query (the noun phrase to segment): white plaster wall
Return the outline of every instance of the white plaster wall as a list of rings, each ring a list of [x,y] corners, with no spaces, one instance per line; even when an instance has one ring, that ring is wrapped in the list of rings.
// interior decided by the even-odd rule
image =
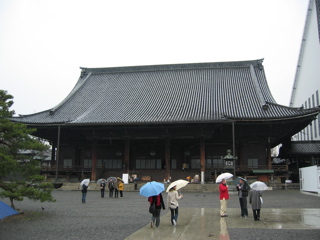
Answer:
[[[303,104],[318,90],[320,95],[320,47],[318,31],[317,22],[315,3],[314,4],[313,9],[311,13],[311,17],[307,34],[306,39],[305,37],[306,42],[304,51],[302,57],[300,68],[300,72],[297,83],[296,87],[296,91],[292,106],[295,107],[299,107]]]
[[[299,170],[300,184],[300,188],[302,191],[319,192],[320,192],[320,190],[318,187],[319,176],[318,175],[318,170],[319,170],[317,166],[311,166],[309,167],[300,168]]]

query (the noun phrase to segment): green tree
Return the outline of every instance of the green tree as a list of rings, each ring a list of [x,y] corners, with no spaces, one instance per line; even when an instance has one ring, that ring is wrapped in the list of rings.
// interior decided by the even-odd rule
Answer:
[[[9,198],[11,203],[11,207],[15,208],[14,204],[14,200],[21,201],[26,197],[30,199],[42,201],[56,201],[51,194],[54,186],[50,183],[44,183],[44,177],[40,175],[40,163],[31,156],[19,154],[19,151],[24,150],[32,150],[41,152],[47,149],[49,147],[30,135],[36,130],[28,128],[25,124],[23,124],[11,121],[8,119],[12,118],[15,112],[9,109],[13,104],[13,96],[8,94],[5,90],[0,90],[0,197],[5,198]]]

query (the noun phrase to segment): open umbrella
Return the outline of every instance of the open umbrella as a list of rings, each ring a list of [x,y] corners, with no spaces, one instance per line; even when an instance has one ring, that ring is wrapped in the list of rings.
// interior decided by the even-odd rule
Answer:
[[[236,185],[240,183],[240,179],[246,182],[248,181],[244,178],[240,177],[239,177],[235,179],[234,180],[234,185]]]
[[[220,183],[223,179],[229,179],[233,177],[233,174],[229,173],[225,172],[227,173],[223,173],[219,175],[216,179],[216,183]]]
[[[0,220],[4,218],[12,215],[19,214],[19,212],[18,212],[12,208],[8,205],[4,203],[1,200],[0,203]]]
[[[169,191],[172,187],[176,186],[176,190],[178,190],[186,186],[189,182],[185,180],[180,180],[182,179],[178,180],[177,180],[171,183],[167,188],[166,192],[170,192]]]
[[[80,184],[80,190],[82,187],[82,185],[84,185],[88,186],[90,182],[90,179],[86,179],[82,180],[82,182]]]
[[[99,186],[102,182],[103,180],[106,184],[107,180],[103,178],[102,178],[98,180],[97,179],[97,183]]]
[[[259,191],[263,191],[268,189],[268,186],[263,182],[260,181],[256,181],[251,184],[250,185],[251,189]]]
[[[157,196],[158,195],[163,191],[166,189],[164,189],[164,185],[165,184],[153,181],[152,182],[148,182],[141,187],[140,190],[140,195],[147,197],[153,196]]]
[[[106,182],[108,182],[112,179],[114,183],[117,179],[116,177],[110,177],[108,178],[107,178]]]

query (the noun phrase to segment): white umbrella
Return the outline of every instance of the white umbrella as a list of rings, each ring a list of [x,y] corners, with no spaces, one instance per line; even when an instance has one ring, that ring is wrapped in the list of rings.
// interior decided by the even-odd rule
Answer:
[[[176,190],[178,190],[186,186],[189,182],[185,180],[180,180],[182,179],[178,180],[177,180],[171,183],[167,188],[166,192],[170,192],[169,191],[172,187],[176,186]]]
[[[102,178],[98,180],[97,183],[99,186],[102,182],[103,180],[106,184],[107,180],[103,178]]]
[[[223,179],[229,179],[233,177],[233,174],[226,172],[227,173],[223,173],[219,175],[216,179],[216,183],[220,183]]]
[[[263,191],[268,189],[268,187],[264,182],[258,181],[256,181],[251,184],[250,185],[250,186],[252,190]]]
[[[88,186],[90,182],[90,179],[86,179],[82,180],[82,182],[80,184],[80,190],[82,187],[82,185],[84,185]]]

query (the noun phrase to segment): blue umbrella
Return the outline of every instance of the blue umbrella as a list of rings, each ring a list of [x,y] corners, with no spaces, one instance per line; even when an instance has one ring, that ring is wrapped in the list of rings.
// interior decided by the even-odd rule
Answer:
[[[164,184],[157,182],[153,181],[145,184],[140,188],[140,195],[147,197],[153,196],[157,196],[158,195],[163,191],[165,190],[164,185]]]
[[[19,214],[19,212],[18,212],[12,208],[8,205],[0,201],[0,220],[4,218],[15,214]]]

